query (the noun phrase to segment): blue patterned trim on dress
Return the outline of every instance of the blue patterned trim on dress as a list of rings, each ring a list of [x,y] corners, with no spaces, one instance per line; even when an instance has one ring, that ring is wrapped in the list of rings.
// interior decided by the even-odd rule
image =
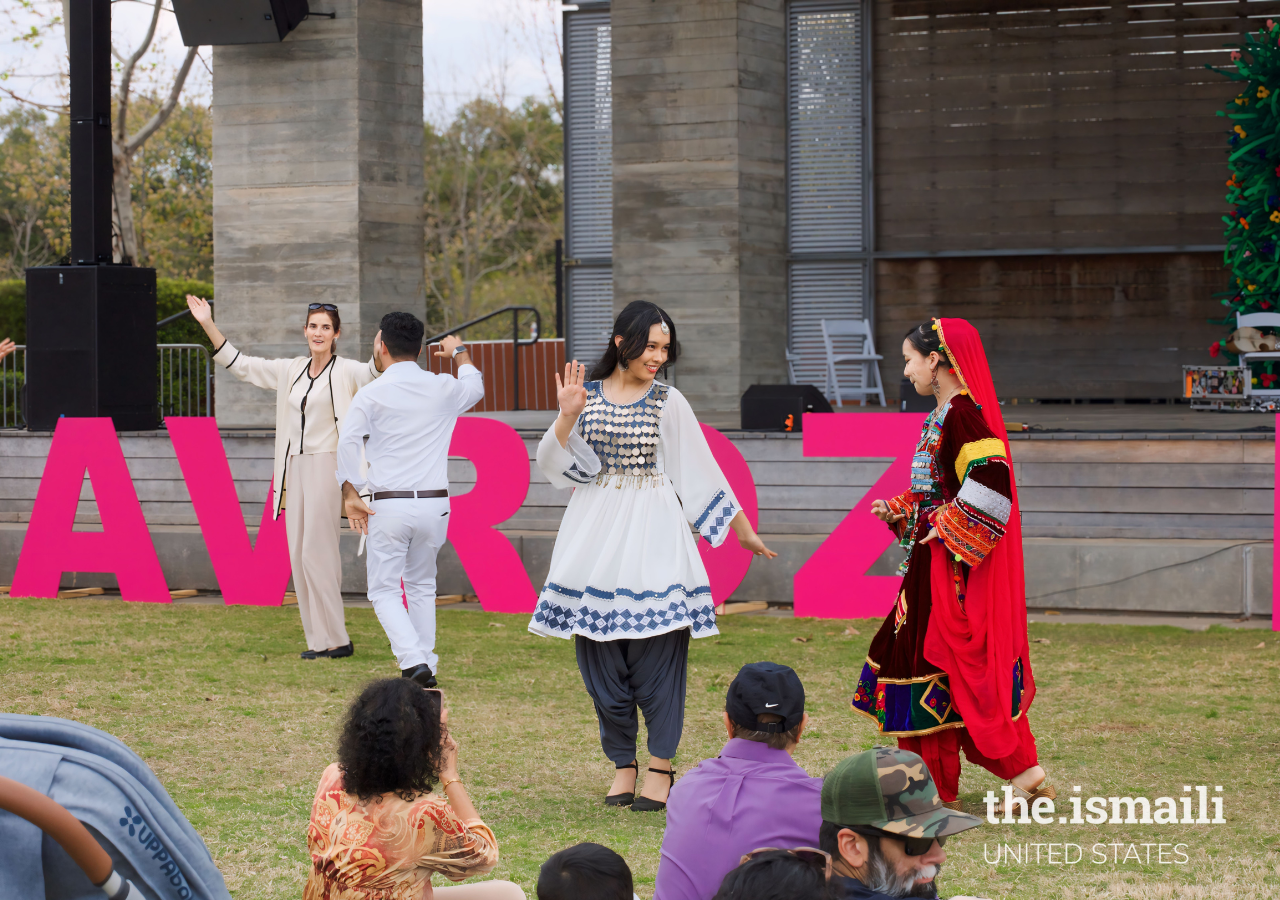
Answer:
[[[708,542],[714,545],[726,526],[736,515],[741,510],[733,499],[726,499],[725,491],[719,491],[711,501],[695,523],[695,527]]]
[[[612,601],[621,596],[631,601],[642,602],[653,600],[663,600],[676,591],[681,591],[688,597],[710,595],[710,585],[701,585],[690,588],[684,585],[674,584],[662,591],[645,591],[637,592],[624,588],[619,588],[612,592],[589,586],[580,591],[554,583],[548,582],[544,587],[544,591],[551,591],[562,596],[577,599],[587,596],[592,598]]]
[[[625,609],[598,610],[585,605],[576,608],[560,605],[547,598],[547,593],[559,593],[549,583],[533,615],[533,622],[549,632],[567,637],[576,632],[598,639],[632,638],[649,636],[688,627],[695,638],[715,631],[715,612],[709,596],[709,587],[695,588],[696,594],[685,594],[689,598],[706,595],[709,601],[691,606],[682,598],[671,600],[664,605],[647,607],[639,610]]]
[[[569,469],[564,471],[563,474],[566,478],[581,484],[588,484],[594,476],[589,475],[581,471],[577,463],[578,462],[574,462]]]

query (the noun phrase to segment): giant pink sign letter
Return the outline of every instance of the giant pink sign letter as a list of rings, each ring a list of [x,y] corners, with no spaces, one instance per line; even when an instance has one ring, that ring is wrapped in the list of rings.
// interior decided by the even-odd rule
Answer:
[[[448,535],[485,611],[532,614],[537,597],[520,557],[508,539],[494,527],[514,515],[526,498],[530,482],[529,456],[522,439],[512,427],[498,420],[479,417],[465,417],[458,420],[450,446],[450,454],[469,458],[476,468],[476,483],[471,492],[452,498]]]
[[[168,603],[172,601],[111,418],[59,418],[11,586],[13,596],[56,597],[63,571],[115,573],[124,600]],[[72,528],[86,470],[89,475],[102,524],[102,531],[76,531]]]
[[[803,424],[803,455],[831,457],[889,457],[894,459],[887,470],[794,576],[795,615],[829,618],[882,617],[892,606],[898,579],[892,576],[871,576],[864,574],[893,542],[892,532],[869,511],[872,500],[893,497],[909,488],[910,460],[918,441],[924,414],[894,413],[854,413],[842,415],[805,414]]]
[[[1280,414],[1277,414],[1276,425],[1275,469],[1273,499],[1273,581],[1271,618],[1273,631],[1280,631],[1280,610],[1278,610],[1280,594]]]
[[[273,484],[269,489],[255,544],[251,544],[225,451],[215,419],[208,417],[167,417],[165,421],[198,519],[214,571],[226,605],[281,606],[291,570],[283,511],[279,518],[273,518]]]
[[[741,546],[731,533],[719,547],[714,549],[703,539],[697,542],[700,554],[709,576],[713,600],[716,605],[725,602],[742,582],[751,564],[752,554]],[[753,528],[758,528],[758,502],[755,482],[745,459],[732,442],[719,431],[704,424],[702,429],[714,456]]]

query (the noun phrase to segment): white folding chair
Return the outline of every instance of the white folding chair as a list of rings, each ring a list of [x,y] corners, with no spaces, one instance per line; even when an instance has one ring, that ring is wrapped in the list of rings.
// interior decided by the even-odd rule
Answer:
[[[1266,327],[1275,329],[1277,334],[1280,334],[1280,312],[1261,312],[1246,314],[1237,313],[1237,328],[1246,327],[1259,328]],[[1252,377],[1245,377],[1245,395],[1269,398],[1280,398],[1280,386],[1270,388],[1256,387],[1252,385]],[[1280,351],[1259,351],[1239,354],[1239,365],[1246,366],[1252,361],[1270,360],[1280,360]]]
[[[876,395],[882,407],[886,404],[878,363],[883,357],[875,352],[873,335],[869,320],[822,319],[821,323],[826,359],[826,381],[824,392],[828,397],[834,393],[837,405],[842,407],[842,392],[837,373],[837,364],[856,364],[862,367],[861,386],[845,388],[843,392],[862,395],[861,402],[864,406],[869,395]],[[853,341],[854,352],[836,351],[835,340]]]

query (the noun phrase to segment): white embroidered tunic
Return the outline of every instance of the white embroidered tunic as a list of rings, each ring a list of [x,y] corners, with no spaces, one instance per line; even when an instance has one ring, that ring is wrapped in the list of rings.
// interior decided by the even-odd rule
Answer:
[[[709,580],[689,524],[715,548],[729,533],[729,522],[741,508],[716,461],[687,400],[673,387],[655,382],[644,397],[625,407],[608,401],[599,382],[587,382],[588,401],[565,447],[561,447],[551,426],[536,452],[538,467],[556,488],[574,488],[559,530],[547,579],[528,629],[535,634],[568,638],[577,633],[596,641],[651,637],[688,627],[695,638],[718,634]]]

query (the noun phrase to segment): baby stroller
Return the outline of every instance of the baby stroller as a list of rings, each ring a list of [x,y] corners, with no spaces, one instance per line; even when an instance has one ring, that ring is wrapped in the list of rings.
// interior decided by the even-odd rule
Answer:
[[[231,900],[223,880],[203,842],[143,760],[112,735],[79,723],[52,717],[0,714],[0,770],[7,778],[0,778],[0,900],[91,900]]]

